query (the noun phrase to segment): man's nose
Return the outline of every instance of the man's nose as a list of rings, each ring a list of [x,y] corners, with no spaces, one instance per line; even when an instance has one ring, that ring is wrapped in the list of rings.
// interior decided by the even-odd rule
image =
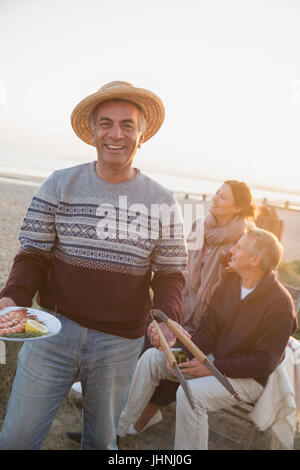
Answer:
[[[114,139],[119,139],[123,137],[123,133],[121,127],[117,124],[115,124],[115,125],[111,127],[109,135]]]

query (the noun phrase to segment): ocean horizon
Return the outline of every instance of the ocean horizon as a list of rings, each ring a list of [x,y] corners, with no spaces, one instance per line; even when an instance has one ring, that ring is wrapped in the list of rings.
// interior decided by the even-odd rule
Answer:
[[[177,194],[186,195],[190,197],[201,198],[205,195],[209,199],[223,182],[218,180],[196,178],[172,174],[160,173],[156,171],[149,171],[141,169],[142,172]],[[16,161],[9,164],[8,162],[0,163],[0,177],[7,178],[20,182],[30,182],[37,184],[41,182],[51,174],[55,170],[74,166],[80,164],[80,162],[65,160],[54,160],[48,163],[47,167],[39,162],[33,166],[33,162],[26,168],[20,162]],[[290,207],[300,209],[300,195],[293,192],[284,191],[267,188],[257,188],[249,184],[253,195],[257,202],[261,202],[265,199],[272,204],[283,206],[288,201]]]

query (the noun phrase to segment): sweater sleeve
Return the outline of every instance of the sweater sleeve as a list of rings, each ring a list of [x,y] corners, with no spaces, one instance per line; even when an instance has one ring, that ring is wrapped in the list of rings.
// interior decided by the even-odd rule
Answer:
[[[295,316],[293,313],[293,306],[289,303],[288,299],[282,299],[282,301],[275,304],[273,309],[265,317],[263,322],[261,323],[260,332],[257,336],[257,340],[252,353],[239,358],[216,359],[214,362],[215,366],[225,375],[232,378],[257,378],[269,375],[273,372],[284,356],[284,351],[287,345],[290,336],[295,329]]]
[[[14,260],[12,268],[5,287],[0,293],[0,297],[11,297],[19,306],[31,306],[33,297],[43,282],[47,275],[51,262],[52,254],[52,250],[56,237],[55,225],[54,221],[57,205],[58,207],[55,189],[55,176],[53,174],[45,181],[35,194],[25,216],[20,230],[19,239],[21,246]]]
[[[159,220],[160,228],[159,233],[159,237],[152,253],[150,261],[151,269],[154,274],[151,284],[153,292],[153,306],[161,310],[170,318],[181,323],[182,300],[183,289],[185,284],[185,277],[187,265],[187,249],[183,222],[179,205],[173,197],[168,204],[162,204],[160,209]]]
[[[182,295],[185,282],[184,276],[180,273],[167,275],[165,274],[155,273],[153,277],[151,285],[153,292],[153,307],[159,309],[164,313],[171,319],[181,324],[182,299]]]

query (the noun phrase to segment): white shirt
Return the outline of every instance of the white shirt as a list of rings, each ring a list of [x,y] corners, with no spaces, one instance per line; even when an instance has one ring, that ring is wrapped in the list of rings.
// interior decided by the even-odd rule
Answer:
[[[251,289],[246,288],[241,285],[241,300],[242,300],[255,289],[255,287],[253,288],[249,288]]]

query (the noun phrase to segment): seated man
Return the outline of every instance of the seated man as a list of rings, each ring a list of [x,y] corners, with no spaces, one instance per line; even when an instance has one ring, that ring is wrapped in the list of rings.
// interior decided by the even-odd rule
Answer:
[[[297,327],[297,321],[293,301],[286,289],[277,280],[274,272],[280,261],[282,254],[282,246],[273,234],[264,230],[255,228],[243,235],[231,250],[232,257],[229,266],[230,271],[212,298],[208,312],[201,320],[199,328],[191,340],[206,354],[213,354],[215,367],[222,373],[227,376],[243,401],[250,402],[257,400],[266,384],[269,376],[283,359],[285,348],[291,335]],[[177,391],[175,449],[207,449],[208,429],[207,413],[231,406],[237,403],[235,399],[198,359],[194,358],[180,365],[182,372],[194,378],[188,381],[197,406],[192,410],[181,386]],[[151,347],[140,359],[131,386],[128,401],[120,419],[118,434],[124,436],[143,410],[160,380],[172,377],[172,371],[168,368],[163,352]],[[157,337],[151,330],[152,344],[159,348]]]

